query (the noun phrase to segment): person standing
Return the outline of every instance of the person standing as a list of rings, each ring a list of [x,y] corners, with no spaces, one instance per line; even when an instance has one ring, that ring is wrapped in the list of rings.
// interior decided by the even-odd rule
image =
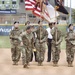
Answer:
[[[33,60],[33,56],[35,56],[35,62],[37,62],[36,55],[36,50],[35,45],[37,36],[36,35],[35,30],[36,30],[34,26],[32,24],[31,28],[32,32],[34,37],[33,36],[34,41],[34,45],[33,50],[31,56],[31,62]]]
[[[52,41],[52,59],[53,65],[54,67],[58,66],[58,62],[60,58],[60,54],[61,50],[60,49],[60,45],[62,41],[62,34],[60,30],[58,28],[56,23],[55,26],[51,33],[52,33],[53,38]]]
[[[38,25],[39,25],[36,31],[36,35],[37,35],[35,46],[37,55],[36,53],[36,56],[38,64],[38,66],[41,66],[43,61],[44,61],[45,49],[45,42],[47,42],[48,33],[47,33],[46,29],[43,28],[41,20],[40,22],[39,20]]]
[[[13,65],[18,65],[18,62],[20,58],[21,53],[21,49],[20,44],[21,43],[19,39],[20,33],[21,35],[21,30],[19,28],[19,22],[15,21],[14,24],[14,29],[12,30],[11,31],[9,35],[11,44],[11,49],[12,57]]]
[[[23,30],[24,32],[29,25],[30,27],[30,21],[27,21],[25,24],[25,26]]]
[[[27,68],[29,63],[31,59],[31,55],[34,43],[33,45],[33,35],[31,30],[31,26],[28,26],[25,31],[25,33],[24,31],[21,35],[21,39],[22,41],[20,42],[23,42],[22,57],[23,65],[24,68]]]
[[[66,42],[66,53],[67,59],[68,67],[73,67],[74,56],[75,48],[75,33],[73,29],[73,25],[71,23],[68,27],[69,29],[67,33],[65,38]]]
[[[46,29],[48,33],[48,37],[47,42],[48,48],[47,61],[48,62],[52,61],[51,60],[51,46],[52,36],[51,32],[52,28],[52,23],[49,23],[49,27]]]

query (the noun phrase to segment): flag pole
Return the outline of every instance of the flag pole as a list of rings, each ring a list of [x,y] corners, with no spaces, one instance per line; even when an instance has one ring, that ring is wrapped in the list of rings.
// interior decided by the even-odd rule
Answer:
[[[42,0],[40,0],[40,23],[41,23],[42,8],[41,8],[41,2]],[[41,32],[41,25],[40,25],[40,32],[39,32],[39,37],[40,37],[39,43],[41,41],[41,33],[40,32]],[[41,50],[40,50],[40,58],[41,58]],[[41,45],[41,44],[40,45]],[[41,46],[40,46],[41,47]]]
[[[71,17],[72,13],[71,4],[71,0],[70,1],[70,10],[69,21],[70,25],[72,22],[72,15]]]
[[[57,30],[55,28],[56,32],[55,37],[55,42],[57,42]],[[57,24],[57,21],[56,18],[57,20],[56,15],[56,7],[55,9],[55,21],[56,23],[54,24]]]
[[[41,15],[42,15],[42,6],[44,5],[42,4],[42,0],[40,0],[40,22],[41,22]],[[40,41],[41,41],[41,34],[40,34]],[[40,28],[40,32],[41,32],[41,28]],[[41,26],[40,27],[41,27]]]

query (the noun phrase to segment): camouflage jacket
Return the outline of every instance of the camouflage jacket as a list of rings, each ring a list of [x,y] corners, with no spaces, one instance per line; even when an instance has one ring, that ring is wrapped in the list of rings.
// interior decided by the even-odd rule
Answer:
[[[25,33],[24,31],[21,35],[22,41],[24,45],[24,46],[28,47],[27,46],[31,48],[31,46],[32,48],[34,44],[33,41],[33,33],[31,32],[30,34],[25,31]]]
[[[46,30],[47,29],[45,29],[42,27],[38,27],[36,31],[37,38],[35,38],[39,41],[40,39],[41,43],[48,41],[47,40],[48,34]]]
[[[17,29],[15,28],[10,32],[9,36],[11,40],[11,42],[12,44],[18,42],[16,43],[20,43],[19,36],[20,38],[21,31],[18,27]]]
[[[75,45],[75,32],[71,30],[68,32],[67,33],[65,37],[66,43],[68,45]]]
[[[53,35],[52,44],[54,44],[59,45],[62,41],[62,35],[61,31],[57,28],[55,28],[51,31],[52,37]]]

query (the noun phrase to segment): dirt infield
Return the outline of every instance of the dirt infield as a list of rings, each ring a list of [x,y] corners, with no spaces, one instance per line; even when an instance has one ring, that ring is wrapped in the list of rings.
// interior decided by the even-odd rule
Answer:
[[[74,67],[67,67],[66,58],[65,50],[62,50],[60,59],[59,63],[59,67],[54,67],[52,66],[52,62],[48,63],[47,61],[46,63],[46,58],[47,54],[45,57],[45,60],[43,64],[43,66],[39,67],[41,66],[37,66],[37,63],[33,61],[33,62],[30,63],[30,68],[28,69],[23,68],[21,60],[20,61],[18,66],[13,66],[12,63],[11,58],[11,54],[10,49],[0,49],[0,75],[75,75],[75,60],[73,64],[74,64]]]

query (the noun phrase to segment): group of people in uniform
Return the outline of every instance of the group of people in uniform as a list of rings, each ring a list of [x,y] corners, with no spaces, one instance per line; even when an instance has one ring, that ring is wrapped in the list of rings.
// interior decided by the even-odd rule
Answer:
[[[14,24],[14,29],[12,30],[11,31],[9,35],[11,44],[11,50],[13,65],[18,65],[19,59],[20,61],[21,54],[22,52],[22,58],[23,66],[24,68],[28,68],[29,64],[29,61],[30,63],[33,59],[33,52],[35,56],[35,60],[38,64],[38,66],[41,66],[44,60],[46,48],[46,44],[49,45],[48,41],[47,43],[48,38],[48,34],[47,30],[43,27],[42,22],[43,21],[38,21],[38,24],[36,28],[33,27],[35,26],[31,26],[29,21],[28,20],[25,24],[25,28],[22,30],[19,29],[19,22],[15,21]],[[52,26],[51,33],[53,38],[52,39],[51,44],[51,48],[52,58],[53,66],[58,66],[58,62],[60,58],[60,54],[61,50],[60,49],[60,45],[63,39],[62,33],[61,32],[58,28],[57,24],[55,23],[49,23],[49,27],[50,25]],[[71,24],[70,23],[68,31],[65,37],[66,43],[66,51],[68,66],[70,67],[74,66],[72,65],[74,58],[74,54],[75,42],[74,44],[75,38],[75,34],[73,30],[73,25]]]

